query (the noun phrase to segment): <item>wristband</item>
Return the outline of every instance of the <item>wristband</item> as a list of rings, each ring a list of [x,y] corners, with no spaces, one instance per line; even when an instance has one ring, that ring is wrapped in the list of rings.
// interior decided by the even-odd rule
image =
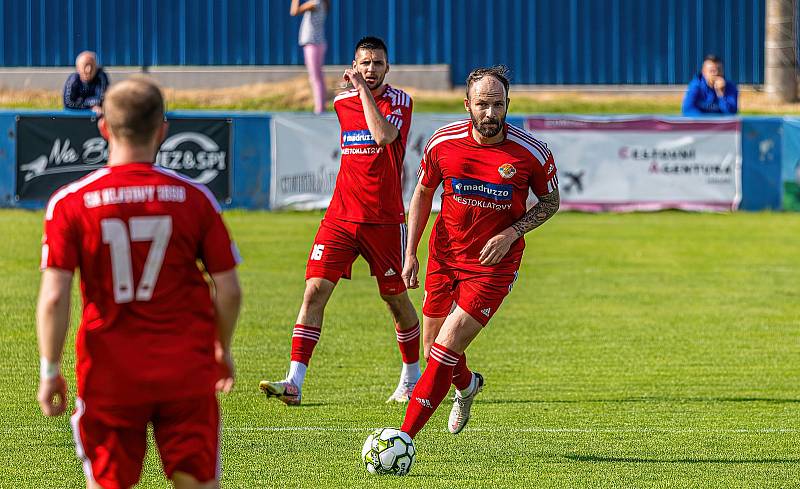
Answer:
[[[50,380],[55,378],[60,375],[60,362],[52,362],[48,361],[45,357],[40,357],[40,380]]]

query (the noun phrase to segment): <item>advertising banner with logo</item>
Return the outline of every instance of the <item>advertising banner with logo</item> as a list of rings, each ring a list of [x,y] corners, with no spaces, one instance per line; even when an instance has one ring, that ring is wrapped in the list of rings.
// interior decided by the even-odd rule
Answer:
[[[320,116],[301,114],[275,114],[271,122],[272,169],[271,208],[318,209],[327,208],[333,193],[343,148],[347,151],[371,151],[378,148],[363,141],[364,134],[353,133],[345,135],[344,140],[340,141],[341,133],[337,118],[332,113]],[[425,146],[431,135],[443,125],[458,120],[458,116],[424,115],[414,115],[408,137],[402,182],[404,201],[408,207],[417,181],[416,176]],[[434,209],[440,209],[440,189],[434,199]]]
[[[107,143],[100,135],[94,118],[20,116],[17,120],[17,152],[16,197],[21,200],[46,200],[57,189],[105,165],[108,154]],[[176,171],[199,183],[206,185],[220,201],[226,202],[230,199],[231,187],[230,155],[231,121],[227,119],[171,119],[168,134],[156,158],[156,165]]]
[[[590,211],[617,211],[675,209],[692,210],[736,210],[741,198],[741,134],[739,120],[725,119],[706,120],[600,117],[531,117],[526,120],[526,129],[548,144],[556,160],[563,209]]]

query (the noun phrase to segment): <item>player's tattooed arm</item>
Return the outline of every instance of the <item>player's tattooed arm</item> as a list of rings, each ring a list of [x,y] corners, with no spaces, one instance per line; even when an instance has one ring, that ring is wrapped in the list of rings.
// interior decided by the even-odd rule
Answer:
[[[559,209],[560,201],[558,189],[540,198],[539,202],[535,205],[519,220],[489,240],[482,249],[479,258],[481,265],[494,265],[500,262],[505,256],[514,242],[526,233],[540,226],[551,217]]]
[[[535,205],[519,220],[511,226],[516,233],[518,238],[540,226],[556,213],[560,205],[560,199],[559,190],[557,189],[548,194],[539,198],[539,202]]]

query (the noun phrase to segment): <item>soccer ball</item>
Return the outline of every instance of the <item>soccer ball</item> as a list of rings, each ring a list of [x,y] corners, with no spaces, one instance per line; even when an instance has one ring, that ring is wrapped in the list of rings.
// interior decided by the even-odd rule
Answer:
[[[369,435],[362,448],[362,459],[368,472],[381,475],[388,474],[402,476],[407,474],[414,463],[416,451],[412,439],[405,433],[399,430],[391,428],[379,428]]]

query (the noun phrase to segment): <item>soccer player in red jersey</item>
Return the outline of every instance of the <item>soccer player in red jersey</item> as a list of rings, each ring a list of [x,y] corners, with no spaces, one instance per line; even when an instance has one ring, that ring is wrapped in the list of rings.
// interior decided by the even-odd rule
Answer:
[[[179,488],[217,488],[220,472],[220,414],[215,391],[230,392],[234,381],[231,341],[242,297],[235,267],[240,259],[220,215],[220,207],[208,189],[172,172],[152,166],[167,129],[161,90],[150,80],[136,78],[117,83],[107,93],[99,129],[109,142],[108,165],[58,190],[48,202],[45,218],[41,265],[43,272],[37,310],[37,329],[41,362],[38,400],[45,416],[56,416],[65,413],[67,389],[59,368],[69,321],[71,283],[74,270],[79,267],[83,309],[76,345],[77,397],[72,426],[78,456],[82,461],[88,488],[126,488],[138,483],[146,450],[147,426],[152,423],[165,474]]]
[[[522,130],[505,123],[509,85],[504,67],[475,69],[468,77],[465,105],[471,119],[444,126],[433,135],[426,146],[421,164],[418,183],[409,211],[409,242],[403,276],[409,289],[418,287],[416,250],[430,214],[435,189],[443,183],[442,209],[434,225],[430,240],[423,310],[424,348],[429,363],[412,394],[401,429],[412,437],[422,428],[446,395],[452,382],[456,391],[447,429],[454,434],[460,433],[468,421],[473,400],[483,387],[483,377],[468,368],[464,351],[496,312],[515,281],[525,245],[523,235],[541,225],[558,210],[559,200],[555,162],[546,145]],[[538,203],[525,211],[530,188],[538,198]]]
[[[381,298],[385,301],[394,319],[397,339],[403,363],[398,387],[386,402],[406,402],[420,375],[419,361],[420,329],[416,312],[410,301],[401,275],[405,251],[406,231],[401,179],[408,133],[411,124],[412,100],[407,93],[383,83],[389,69],[386,45],[376,37],[365,37],[357,43],[352,68],[345,71],[343,77],[354,88],[338,95],[333,103],[341,128],[341,163],[332,200],[312,245],[306,268],[306,287],[302,305],[293,331],[290,364],[286,379],[277,382],[261,381],[260,388],[269,397],[276,397],[288,405],[300,404],[302,387],[313,350],[320,337],[325,307],[339,279],[350,278],[352,262],[361,254],[369,264],[371,274],[376,277]]]

